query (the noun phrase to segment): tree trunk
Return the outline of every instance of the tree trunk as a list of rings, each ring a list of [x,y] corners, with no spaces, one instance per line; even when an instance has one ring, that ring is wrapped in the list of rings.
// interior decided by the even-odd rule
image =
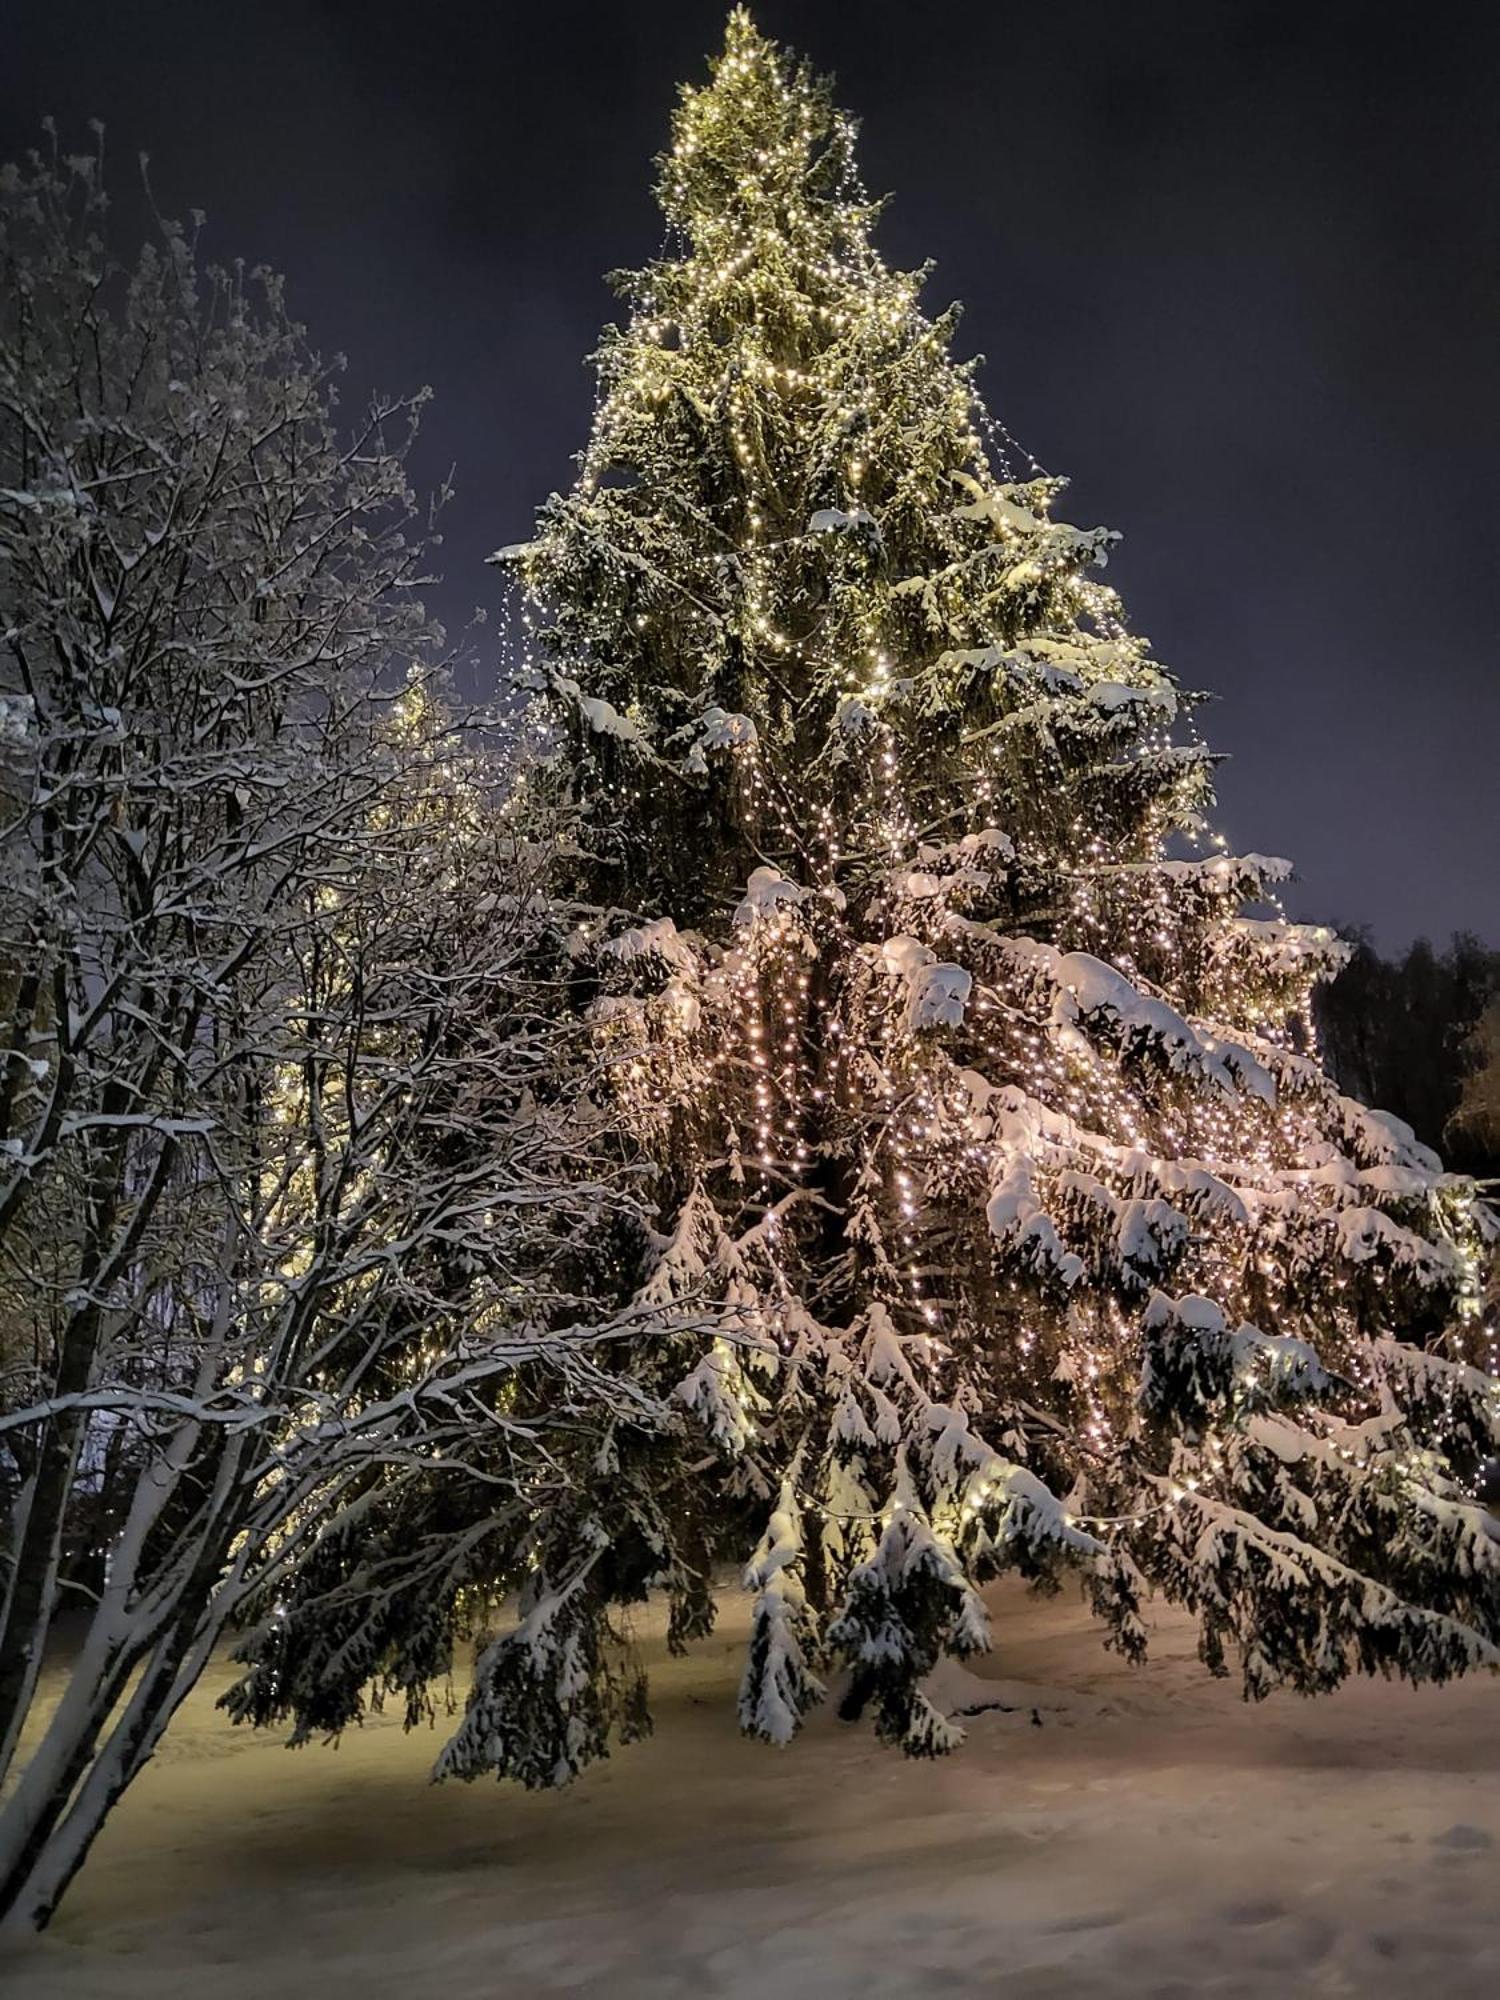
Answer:
[[[75,1767],[68,1787],[47,1816],[47,1832],[28,1842],[0,1882],[0,1933],[45,1929],[117,1801],[149,1760],[178,1707],[195,1684],[226,1621],[222,1608],[195,1623],[186,1618],[168,1629],[103,1747]],[[105,1718],[101,1717],[91,1734],[94,1742]]]
[[[57,1712],[0,1816],[0,1928],[44,1928],[118,1798],[147,1762],[174,1712],[197,1678],[235,1607],[243,1558],[226,1573],[229,1551],[254,1482],[240,1478],[249,1439],[211,1439],[208,1463],[200,1454],[201,1426],[184,1424],[160,1462],[143,1475],[116,1552],[111,1577]],[[140,1556],[185,1471],[212,1469],[212,1483],[199,1514],[174,1537],[177,1568],[141,1580]],[[112,1729],[108,1722],[135,1666],[148,1653],[152,1657]]]
[[[16,1895],[38,1863],[94,1757],[98,1740],[143,1648],[120,1645],[85,1647],[57,1710],[0,1814],[0,1926],[8,1919]]]
[[[49,1419],[38,1450],[35,1472],[18,1510],[18,1528],[11,1581],[0,1618],[0,1779],[9,1770],[35,1690],[56,1598],[56,1583],[67,1504],[84,1426],[76,1417],[66,1416]],[[87,1360],[78,1381],[65,1387],[59,1374],[59,1393],[82,1387],[87,1375]]]

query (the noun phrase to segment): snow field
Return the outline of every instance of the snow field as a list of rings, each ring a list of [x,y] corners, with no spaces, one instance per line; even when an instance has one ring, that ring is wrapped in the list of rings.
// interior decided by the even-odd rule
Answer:
[[[642,1614],[641,1640],[652,1663],[657,1733],[554,1794],[424,1782],[439,1739],[379,1716],[334,1749],[286,1752],[277,1739],[234,1729],[211,1706],[230,1671],[218,1664],[114,1819],[49,1936],[0,1960],[0,1988],[16,2000],[423,1999],[429,1994],[610,1995],[612,2000],[907,2000],[939,1994],[958,2000],[1188,2000],[1309,1994],[1489,2000],[1500,1988],[1500,1688],[1484,1676],[1434,1690],[1358,1682],[1315,1704],[1285,1695],[1253,1709],[1198,1668],[1187,1621],[1158,1611],[1151,1665],[1137,1673],[1098,1649],[1095,1629],[1072,1595],[1038,1602],[1005,1585],[991,1593],[998,1650],[969,1669],[945,1666],[930,1688],[943,1710],[970,1709],[968,1742],[947,1761],[912,1763],[822,1710],[784,1754],[740,1738],[733,1700],[746,1623],[745,1599],[727,1588],[719,1632],[684,1661],[667,1660],[655,1616]]]

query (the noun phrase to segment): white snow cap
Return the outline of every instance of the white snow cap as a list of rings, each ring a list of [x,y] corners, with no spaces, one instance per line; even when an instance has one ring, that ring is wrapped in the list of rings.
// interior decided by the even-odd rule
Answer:
[[[886,940],[881,947],[882,956],[887,972],[910,979],[917,971],[935,962],[936,953],[916,939],[906,935],[899,935]]]
[[[957,853],[968,856],[987,851],[997,854],[1004,860],[1013,860],[1016,851],[1013,840],[1007,833],[996,827],[988,826],[962,836],[955,845]]]
[[[670,916],[663,916],[629,929],[604,941],[599,948],[602,955],[624,962],[630,962],[653,953],[681,972],[696,975],[697,965],[691,949],[681,936]]]
[[[1277,1100],[1274,1079],[1258,1060],[1237,1043],[1199,1035],[1174,1009],[1150,994],[1143,993],[1117,968],[1081,951],[1060,955],[1045,946],[1040,953],[1060,991],[1052,1009],[1053,1024],[1067,1032],[1079,1019],[1100,1016],[1113,1018],[1126,1037],[1153,1040],[1164,1052],[1173,1068],[1193,1066],[1231,1092],[1240,1087],[1272,1104]]]
[[[734,922],[738,925],[750,925],[759,917],[773,915],[782,905],[794,905],[804,901],[813,893],[807,888],[791,881],[772,865],[762,865],[754,870],[748,880],[745,896],[735,911]]]
[[[971,974],[956,964],[937,961],[935,952],[910,936],[901,935],[885,941],[881,949],[885,970],[908,981],[907,1025],[910,1030],[961,1026],[972,987]]]
[[[22,694],[0,693],[0,742],[23,742],[32,734],[34,726],[34,706],[32,697]]]
[[[723,749],[734,750],[754,747],[758,741],[758,732],[752,719],[747,715],[725,711],[722,707],[714,706],[705,710],[698,723],[696,736],[686,759],[687,768],[700,776],[707,771],[705,752]]]
[[[953,963],[938,962],[923,967],[912,979],[908,1010],[908,1026],[914,1029],[961,1026],[972,987],[972,979],[968,971]]]
[[[759,740],[756,726],[751,718],[741,713],[730,713],[716,706],[705,711],[701,719],[700,745],[705,748],[751,747]]]
[[[835,533],[863,529],[878,533],[878,524],[873,514],[860,506],[847,511],[837,508],[820,509],[813,514],[808,525],[808,532],[815,534]]]
[[[857,737],[874,729],[878,724],[877,712],[866,701],[857,696],[850,695],[841,699],[835,712],[834,723],[837,730],[845,736]]]
[[[943,894],[945,885],[941,878],[923,870],[914,869],[899,872],[892,879],[892,885],[897,894],[916,900],[933,899]]]
[[[998,528],[1013,533],[1029,533],[1039,531],[1044,524],[1024,502],[1021,490],[1010,484],[987,490],[969,474],[956,470],[952,475],[953,481],[977,497],[969,504],[958,507],[954,512],[961,518],[980,520],[988,519]]]
[[[924,843],[918,848],[918,868],[897,871],[890,880],[895,893],[918,901],[966,891],[984,892],[996,871],[1015,859],[1014,842],[998,828],[986,828],[946,845]]]
[[[641,736],[639,728],[604,699],[579,695],[578,704],[594,732],[609,735],[623,741],[639,741]]]
[[[1176,693],[1170,686],[1162,684],[1144,686],[1110,681],[1095,682],[1087,690],[1087,698],[1091,705],[1105,714],[1112,714],[1135,707],[1144,707],[1158,711],[1168,718],[1174,717],[1177,709]]]
[[[554,681],[558,692],[575,703],[594,732],[609,735],[626,742],[643,741],[643,733],[635,723],[621,714],[606,699],[585,695],[576,681],[560,676]]]

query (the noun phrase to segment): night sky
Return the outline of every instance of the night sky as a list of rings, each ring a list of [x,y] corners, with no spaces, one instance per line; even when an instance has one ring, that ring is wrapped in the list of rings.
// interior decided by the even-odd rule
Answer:
[[[1372,926],[1384,946],[1470,927],[1500,945],[1500,676],[1495,667],[1500,441],[1500,8],[1470,3],[1389,12],[1367,5],[1116,0],[1040,7],[1001,0],[762,0],[758,23],[838,73],[840,99],[862,118],[865,181],[896,196],[880,239],[892,262],[938,261],[928,305],[966,301],[960,350],[988,356],[980,382],[991,408],[1045,465],[1074,479],[1063,515],[1124,532],[1110,575],[1163,660],[1219,697],[1204,726],[1225,752],[1220,821],[1234,844],[1296,859],[1295,913]],[[439,597],[448,617],[496,597],[483,553],[526,534],[534,504],[569,477],[593,404],[584,358],[614,307],[601,274],[654,255],[662,236],[649,185],[678,79],[699,79],[728,0],[466,5],[385,0],[7,0],[0,30],[0,155],[15,158],[50,111],[74,151],[102,117],[122,197],[144,147],[163,211],[208,210],[210,251],[279,265],[316,345],[348,352],[353,385],[434,386],[421,472],[459,467]]]

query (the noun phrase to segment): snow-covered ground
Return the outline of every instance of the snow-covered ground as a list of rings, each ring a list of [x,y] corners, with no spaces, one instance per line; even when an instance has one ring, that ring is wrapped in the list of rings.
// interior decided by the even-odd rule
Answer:
[[[1424,1691],[1361,1682],[1318,1704],[1285,1696],[1255,1710],[1200,1673],[1184,1621],[1160,1617],[1153,1665],[1136,1673],[1104,1654],[1072,1598],[1037,1603],[1007,1589],[995,1593],[997,1653],[944,1683],[945,1706],[994,1699],[954,1758],[915,1765],[823,1712],[793,1749],[777,1753],[738,1738],[732,1708],[742,1616],[730,1592],[720,1633],[686,1661],[668,1662],[648,1619],[658,1732],[557,1795],[423,1783],[436,1741],[381,1718],[333,1749],[287,1750],[229,1725],[212,1708],[224,1671],[193,1701],[106,1834],[50,1935],[0,1962],[0,1986],[17,2000],[302,2000],[601,1994],[616,2000],[884,2000],[884,1996],[1073,2000],[1310,1994],[1458,2000],[1500,1994],[1500,1684],[1488,1679]]]

